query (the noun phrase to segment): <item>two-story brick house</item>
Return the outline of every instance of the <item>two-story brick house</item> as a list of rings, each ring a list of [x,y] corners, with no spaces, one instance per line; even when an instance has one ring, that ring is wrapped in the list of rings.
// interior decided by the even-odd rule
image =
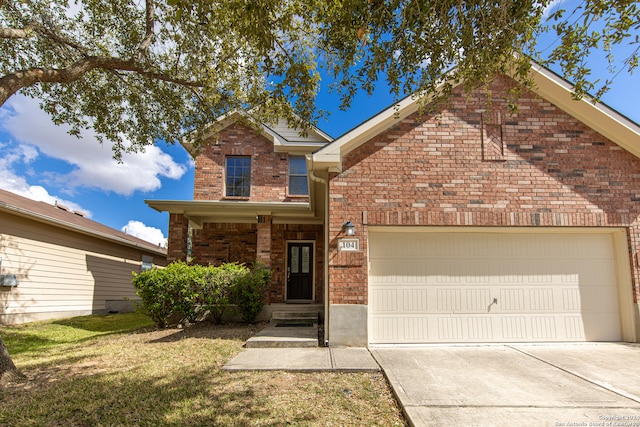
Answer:
[[[200,262],[265,260],[276,272],[267,298],[270,305],[306,302],[323,305],[326,340],[332,345],[362,345],[447,342],[638,341],[640,282],[640,126],[602,104],[572,100],[570,85],[549,71],[534,64],[532,75],[537,84],[533,91],[523,90],[517,112],[512,114],[502,96],[517,82],[505,76],[497,77],[487,90],[477,90],[470,97],[458,88],[448,102],[433,112],[419,110],[417,100],[409,97],[334,140],[315,130],[304,140],[281,124],[257,133],[229,118],[222,131],[196,158],[194,201],[149,201],[152,207],[170,212],[169,256],[175,259],[186,257],[188,224],[193,225],[193,255]]]
[[[298,131],[287,128],[286,120],[272,126],[250,122],[250,116],[233,112],[217,121],[216,132],[196,155],[188,142],[183,145],[195,156],[194,200],[178,201],[148,201],[149,205],[158,210],[170,212],[168,255],[169,260],[193,258],[197,263],[218,265],[225,262],[238,262],[250,264],[255,261],[262,261],[273,270],[272,284],[267,293],[268,310],[263,316],[267,316],[274,308],[287,309],[283,304],[306,304],[306,308],[322,311],[324,296],[324,235],[323,231],[324,203],[313,198],[317,184],[308,179],[306,156],[330,142],[332,138],[317,129],[312,129],[303,136]],[[191,233],[190,254],[187,245],[188,233]]]

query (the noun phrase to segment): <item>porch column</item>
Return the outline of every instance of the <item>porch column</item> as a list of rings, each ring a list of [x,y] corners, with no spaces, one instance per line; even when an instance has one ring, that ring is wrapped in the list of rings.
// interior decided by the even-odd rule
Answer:
[[[271,267],[271,235],[272,215],[258,215],[257,232],[257,249],[256,260],[264,263],[267,267]]]
[[[169,233],[167,255],[167,261],[172,262],[178,260],[186,261],[187,256],[188,234],[188,230],[189,220],[182,214],[170,213],[169,224]]]

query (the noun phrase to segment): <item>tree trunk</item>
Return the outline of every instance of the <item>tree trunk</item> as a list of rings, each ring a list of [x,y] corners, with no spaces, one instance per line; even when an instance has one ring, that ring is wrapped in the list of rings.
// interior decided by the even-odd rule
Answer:
[[[0,338],[0,380],[4,374],[8,373],[19,379],[25,380],[26,376],[16,368],[1,337]]]

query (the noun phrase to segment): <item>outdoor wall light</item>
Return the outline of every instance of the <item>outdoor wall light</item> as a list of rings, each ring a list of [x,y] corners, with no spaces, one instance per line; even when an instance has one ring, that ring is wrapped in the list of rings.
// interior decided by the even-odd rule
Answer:
[[[350,221],[348,221],[343,224],[343,227],[347,236],[354,236],[355,234],[355,228],[354,224]]]

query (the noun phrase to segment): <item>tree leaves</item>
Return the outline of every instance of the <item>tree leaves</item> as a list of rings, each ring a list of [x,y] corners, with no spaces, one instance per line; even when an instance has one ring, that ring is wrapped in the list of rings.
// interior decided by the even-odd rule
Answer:
[[[593,96],[594,101],[604,95],[618,75],[625,70],[631,74],[637,67],[640,46],[637,33],[640,29],[640,3],[636,1],[587,0],[571,12],[561,9],[550,15],[549,20],[553,22],[552,28],[558,36],[560,42],[545,59],[538,56],[538,60],[545,65],[559,64],[565,77],[575,85],[574,96],[577,100],[588,94]],[[591,53],[604,51],[612,77],[602,82],[591,78],[592,69],[587,60]],[[615,47],[622,47],[623,59],[619,60],[614,53]]]
[[[551,15],[560,43],[547,58],[542,58],[535,45],[547,1],[487,0],[227,0],[219,3],[206,0],[77,0],[26,0],[0,2],[0,104],[17,91],[41,99],[43,107],[57,123],[70,123],[72,135],[92,126],[101,136],[116,143],[115,158],[124,151],[137,150],[158,140],[179,141],[187,131],[200,135],[216,117],[235,109],[250,109],[258,122],[286,118],[296,127],[307,126],[325,114],[314,106],[322,73],[332,76],[343,107],[348,109],[355,94],[362,89],[371,94],[378,83],[384,80],[397,100],[410,93],[447,95],[455,83],[463,82],[467,90],[487,83],[496,73],[513,72],[527,83],[529,54],[548,65],[558,63],[567,78],[576,83],[576,97],[596,89],[596,97],[605,92],[622,68],[631,72],[638,66],[640,14],[637,1],[589,0],[570,13],[560,10]],[[607,52],[613,76],[605,82],[594,82],[585,57],[598,48]],[[616,69],[615,47],[627,43],[630,47],[620,69]]]

